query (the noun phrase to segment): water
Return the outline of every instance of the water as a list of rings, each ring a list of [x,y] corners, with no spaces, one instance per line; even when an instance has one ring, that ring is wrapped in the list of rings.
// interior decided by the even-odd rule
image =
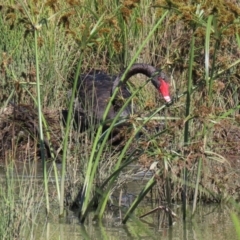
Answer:
[[[57,221],[49,221],[43,225],[38,225],[39,235],[37,239],[47,239],[51,240],[68,239],[152,239],[175,240],[185,239],[184,240],[208,239],[227,240],[225,239],[237,240],[236,232],[231,220],[227,209],[214,205],[209,205],[207,206],[199,206],[197,213],[192,221],[188,220],[184,225],[182,220],[178,219],[172,227],[168,227],[162,228],[160,223],[157,218],[157,214],[155,214],[142,221],[131,221],[124,225],[117,221],[110,220],[102,225],[95,223],[97,222],[88,221],[84,226],[80,225],[76,217],[70,216],[62,222]]]
[[[31,229],[31,233],[26,232],[26,239],[52,240],[79,239],[143,239],[186,240],[211,239],[224,240],[228,239],[233,240],[238,240],[236,232],[230,216],[230,210],[226,205],[212,204],[198,205],[196,213],[192,219],[189,217],[184,224],[182,218],[181,203],[173,205],[172,210],[177,216],[174,220],[173,226],[168,227],[168,217],[164,210],[160,210],[146,216],[139,220],[140,216],[160,206],[164,206],[164,203],[156,203],[151,200],[154,192],[144,200],[134,213],[134,218],[130,219],[124,226],[119,219],[124,216],[124,211],[126,211],[133,200],[144,184],[136,180],[134,180],[127,185],[121,193],[123,197],[121,202],[122,210],[120,211],[118,207],[113,205],[118,205],[120,192],[116,192],[112,197],[113,206],[112,209],[107,211],[104,217],[103,223],[101,224],[93,220],[93,212],[86,220],[84,225],[80,225],[77,215],[73,211],[68,211],[63,219],[58,218],[58,208],[56,200],[56,207],[51,207],[51,213],[47,219],[44,213],[39,215],[36,221]],[[28,182],[31,177],[26,167],[19,165],[14,169],[18,172],[24,172],[20,180]],[[41,181],[42,175],[41,163],[36,168],[36,172],[31,169],[31,174],[35,174],[36,181]],[[4,168],[0,168],[0,174],[2,177],[5,173]],[[188,210],[191,211],[190,205]]]

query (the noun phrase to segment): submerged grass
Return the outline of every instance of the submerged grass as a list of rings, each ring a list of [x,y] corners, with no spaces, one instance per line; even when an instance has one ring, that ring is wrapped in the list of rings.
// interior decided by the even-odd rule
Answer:
[[[184,220],[187,216],[187,203],[193,199],[193,214],[195,210],[197,201],[223,201],[230,198],[229,193],[233,193],[233,198],[240,200],[237,191],[239,183],[232,181],[236,173],[228,170],[237,163],[228,155],[235,155],[239,150],[240,133],[239,122],[239,30],[238,17],[240,6],[233,1],[212,1],[211,4],[186,1],[173,1],[158,0],[154,5],[149,1],[93,1],[85,0],[80,3],[73,1],[29,1],[27,5],[21,1],[0,1],[0,29],[2,34],[0,67],[1,87],[0,97],[3,116],[0,125],[1,136],[6,145],[2,144],[0,157],[4,162],[9,152],[3,152],[7,145],[11,150],[12,161],[17,160],[20,152],[33,150],[35,160],[38,142],[41,145],[45,184],[46,208],[50,211],[48,184],[46,165],[48,158],[62,159],[61,186],[58,186],[58,174],[55,160],[51,163],[55,169],[55,178],[60,216],[64,214],[64,209],[77,200],[80,213],[80,219],[82,223],[97,200],[99,200],[95,216],[102,220],[112,190],[123,183],[128,181],[127,177],[120,183],[119,174],[125,171],[129,164],[138,159],[142,166],[149,168],[153,162],[158,162],[158,169],[123,218],[124,224],[154,183],[159,186],[159,201],[167,200],[169,209],[173,201],[183,200]],[[79,75],[93,69],[100,69],[114,74],[124,67],[130,68],[134,62],[150,63],[155,66],[160,67],[170,74],[175,102],[170,108],[159,107],[159,97],[152,90],[147,84],[139,84],[136,76],[132,97],[125,102],[123,108],[132,100],[139,113],[123,120],[130,126],[121,130],[126,139],[118,146],[110,146],[108,139],[112,129],[118,127],[120,112],[112,121],[108,131],[103,132],[103,127],[112,101],[118,90],[113,95],[99,125],[83,133],[75,131],[73,113]],[[68,109],[66,127],[59,126],[57,131],[52,130],[50,118],[46,110],[51,108],[57,110]],[[8,115],[4,112],[10,102],[14,106],[31,106],[23,111],[14,111]],[[32,114],[34,103],[37,98],[38,114]],[[7,136],[18,136],[15,145]],[[55,152],[50,151],[50,157],[46,146],[47,141]],[[165,116],[163,121],[158,118],[157,113]],[[8,188],[14,190],[13,185],[7,181]],[[70,100],[67,93],[71,88],[72,92]],[[229,180],[224,177],[225,173],[229,173]],[[37,131],[35,124],[39,120]],[[9,204],[9,211],[14,207]],[[30,113],[27,117],[23,114]]]

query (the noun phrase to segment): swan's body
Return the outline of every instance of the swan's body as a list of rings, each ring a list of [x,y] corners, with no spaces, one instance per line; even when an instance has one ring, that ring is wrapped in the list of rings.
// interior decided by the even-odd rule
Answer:
[[[111,96],[111,93],[114,81],[115,76],[110,76],[105,73],[98,71],[91,71],[90,73],[80,76],[79,83],[78,97],[80,105],[80,111],[84,111],[89,117],[93,117],[100,120],[102,117]],[[110,109],[107,116],[108,119],[114,118],[116,114],[112,105]],[[123,97],[126,98],[130,96],[130,94],[124,85],[122,89]]]
[[[167,102],[171,101],[168,90],[168,84],[163,73],[158,71],[155,67],[147,64],[134,64],[126,73],[123,82],[120,81],[124,73],[125,72],[120,73],[117,77],[107,75],[107,74],[100,71],[92,71],[87,74],[80,76],[78,86],[78,95],[79,105],[78,110],[84,113],[87,119],[89,126],[89,121],[96,120],[101,120],[104,112],[113,92],[117,86],[120,86],[122,97],[127,99],[130,95],[129,91],[127,90],[126,83],[132,76],[140,73],[145,75],[150,78],[152,83],[155,87],[163,96]],[[117,112],[121,107],[113,102],[110,110],[107,116],[108,119],[114,118]],[[125,116],[131,113],[130,105],[123,112],[121,116]]]

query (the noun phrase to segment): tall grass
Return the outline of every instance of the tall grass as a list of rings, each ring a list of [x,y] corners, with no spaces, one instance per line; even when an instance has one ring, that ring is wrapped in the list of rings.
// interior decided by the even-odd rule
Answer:
[[[193,3],[189,1],[158,1],[152,5],[151,1],[94,1],[85,0],[80,3],[73,1],[29,1],[27,6],[22,0],[18,4],[13,1],[0,1],[1,7],[0,28],[2,35],[0,52],[1,56],[0,86],[4,90],[0,92],[1,106],[5,106],[9,103],[34,105],[37,98],[39,128],[38,141],[33,137],[36,145],[40,142],[43,151],[46,138],[50,142],[59,137],[60,143],[51,158],[55,159],[62,154],[61,187],[58,186],[58,174],[55,160],[51,163],[54,167],[60,215],[64,213],[66,196],[70,198],[70,206],[82,188],[80,201],[80,221],[84,221],[96,199],[100,199],[95,215],[101,220],[112,190],[118,182],[119,173],[124,172],[129,163],[144,156],[151,162],[157,161],[159,169],[156,173],[157,178],[152,178],[123,218],[123,223],[127,220],[148,191],[158,182],[169,190],[160,190],[159,199],[171,201],[180,199],[179,191],[183,193],[184,219],[186,218],[186,202],[194,199],[193,208],[194,213],[198,199],[225,200],[223,191],[230,192],[231,188],[221,189],[225,182],[219,172],[219,179],[214,176],[217,166],[228,168],[224,154],[226,149],[216,146],[229,144],[222,136],[221,127],[227,129],[230,120],[234,130],[238,129],[237,118],[240,109],[238,96],[239,86],[239,41],[238,18],[236,13],[240,12],[238,4],[224,1],[213,1],[209,3]],[[77,83],[79,75],[93,69],[101,69],[113,74],[119,73],[124,66],[128,68],[135,62],[146,62],[162,68],[170,74],[175,103],[163,113],[164,107],[159,106],[159,96],[155,95],[147,84],[138,85],[129,101],[133,101],[142,115],[141,121],[134,115],[122,121],[135,124],[135,129],[120,148],[109,146],[108,140],[111,131],[119,122],[120,111],[112,121],[109,130],[103,133],[103,126],[106,122],[106,117],[116,92],[112,97],[97,130],[93,127],[85,133],[77,133],[73,127],[74,102],[77,90]],[[69,110],[66,125],[59,136],[55,135],[42,113],[47,108]],[[46,162],[47,158],[42,151],[42,159],[44,166],[46,206],[49,213],[51,207],[48,199]],[[164,116],[164,122],[157,117],[158,112]],[[72,91],[71,99],[67,98],[68,89]],[[212,179],[213,185],[206,179]],[[141,130],[141,137],[136,137]]]
[[[29,239],[33,239],[33,233],[35,230],[35,225],[38,214],[44,206],[44,188],[40,187],[37,180],[36,163],[25,163],[20,166],[11,162],[7,167],[5,175],[1,174],[1,182],[2,182],[0,190],[1,199],[0,206],[1,217],[0,218],[1,224],[0,233],[1,239],[22,239],[27,237]],[[24,174],[33,177],[28,179],[24,178]],[[22,170],[21,174],[18,173]]]
[[[98,163],[104,147],[111,130],[121,113],[121,109],[113,121],[112,124],[109,129],[109,133],[105,135],[105,137],[99,149],[98,148],[98,153],[95,158],[95,154],[97,147],[98,140],[102,131],[103,124],[98,129],[96,137],[93,146],[92,152],[89,161],[89,171],[87,172],[87,176],[89,175],[90,177],[90,172],[92,172],[91,174],[91,178],[86,178],[83,188],[83,192],[82,197],[84,200],[82,208],[82,213],[84,217],[86,215],[85,211],[86,211],[88,205],[91,188],[93,182],[94,176],[96,173]],[[167,14],[167,10],[163,15],[161,19],[157,22],[153,29],[149,34],[149,35],[142,44],[126,70],[126,71],[123,75],[121,80],[123,80],[128,70],[135,61],[145,44],[153,34],[162,22],[164,18]],[[112,96],[107,107],[103,116],[103,122],[105,121],[106,117],[111,105],[112,101],[115,97],[119,88],[117,87],[112,95]],[[118,168],[121,162],[125,152],[124,148],[122,152],[122,153],[119,157],[119,162],[118,160],[117,168]],[[105,202],[103,206],[103,209],[105,208],[107,202],[106,201],[108,199],[109,193],[107,193],[105,199]],[[128,100],[122,108],[123,110],[125,107],[131,99],[128,99]],[[100,217],[102,216],[103,212],[103,210],[102,211],[101,209]],[[131,143],[132,139],[131,137],[128,143]],[[92,165],[93,159],[95,162],[92,168]],[[129,144],[126,144],[126,150],[127,148]]]

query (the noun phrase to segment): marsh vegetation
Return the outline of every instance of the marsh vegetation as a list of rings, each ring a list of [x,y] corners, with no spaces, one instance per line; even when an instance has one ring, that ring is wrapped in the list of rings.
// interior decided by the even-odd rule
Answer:
[[[239,169],[240,133],[239,95],[240,79],[240,38],[239,23],[240,7],[238,1],[233,0],[193,1],[172,0],[146,1],[131,0],[127,1],[53,0],[40,1],[36,0],[21,1],[0,0],[0,28],[1,34],[0,47],[0,139],[0,156],[1,164],[5,170],[5,181],[0,190],[1,198],[0,211],[4,217],[0,217],[1,225],[0,233],[1,239],[19,239],[27,234],[34,235],[34,225],[40,205],[46,209],[46,214],[50,214],[53,201],[57,206],[60,218],[69,209],[77,209],[79,221],[83,223],[92,210],[95,218],[101,221],[114,191],[120,191],[138,171],[151,172],[151,176],[135,200],[122,217],[123,224],[127,221],[139,204],[154,186],[158,189],[157,199],[160,209],[169,213],[167,223],[171,225],[174,214],[170,210],[173,202],[181,202],[184,220],[194,215],[198,202],[205,203],[213,202],[218,203],[231,204],[231,209],[238,210],[240,179]],[[96,122],[93,118],[91,106],[86,109],[89,122],[94,121],[85,132],[77,128],[75,111],[79,77],[96,69],[113,76],[131,67],[135,63],[147,63],[170,75],[172,105],[168,106],[150,83],[151,79],[135,75],[128,84],[132,96],[127,99],[121,99],[121,108],[113,119],[107,119],[108,112],[119,88],[111,96],[101,119]],[[19,161],[26,167],[30,163],[42,161],[43,182],[38,184],[29,177],[29,181],[12,181],[16,173],[12,171]],[[135,105],[133,113],[121,119],[121,112],[130,104]],[[111,141],[111,134],[117,129],[121,141],[114,145]],[[239,227],[238,219],[233,216],[237,231]],[[29,176],[36,174],[34,167]],[[129,164],[135,164],[136,168],[129,168]],[[50,182],[55,184],[49,191]],[[54,182],[49,176],[54,176]]]

